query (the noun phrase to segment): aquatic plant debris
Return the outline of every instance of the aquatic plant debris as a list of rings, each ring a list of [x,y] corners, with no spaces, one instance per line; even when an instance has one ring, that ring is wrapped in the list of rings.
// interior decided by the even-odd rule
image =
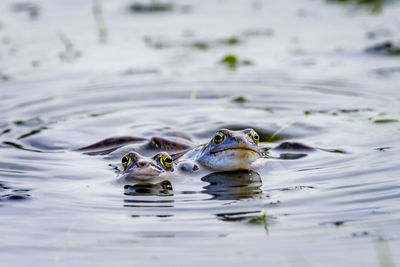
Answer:
[[[265,233],[268,235],[269,232],[268,229],[267,212],[268,211],[264,211],[261,215],[258,215],[253,217],[249,220],[246,222],[249,224],[263,225],[264,227]]]
[[[345,4],[352,4],[359,7],[364,7],[368,10],[373,14],[379,13],[382,11],[382,7],[384,3],[389,1],[381,0],[328,0],[326,1],[331,2]]]
[[[366,53],[373,54],[377,54],[389,56],[400,56],[400,45],[398,44],[396,44],[391,41],[385,41],[387,42],[380,43],[366,48],[365,51]]]
[[[252,61],[248,60],[239,60],[236,55],[232,54],[227,54],[219,61],[223,64],[230,69],[234,69],[240,66],[252,65],[253,63]]]
[[[216,38],[211,38],[203,39],[205,38],[192,39],[194,38],[187,39],[167,40],[162,37],[154,37],[147,35],[143,37],[144,42],[150,47],[156,49],[160,49],[178,47],[188,47],[195,48],[201,50],[206,50],[212,48],[210,47],[215,47],[223,45],[227,46],[231,46],[239,44],[241,42],[239,38],[235,36]]]
[[[265,211],[260,215],[258,215],[253,217],[249,220],[248,221],[249,224],[266,224],[267,220],[267,211]]]
[[[237,96],[239,97],[234,97],[236,98],[232,99],[233,102],[240,103],[248,102],[249,100],[243,96]]]
[[[396,119],[377,119],[379,120],[374,120],[374,123],[394,123],[400,121]]]
[[[172,11],[175,7],[173,3],[165,2],[163,2],[154,0],[147,3],[143,3],[139,2],[135,3],[130,6],[130,10],[133,12],[140,13],[162,12]]]

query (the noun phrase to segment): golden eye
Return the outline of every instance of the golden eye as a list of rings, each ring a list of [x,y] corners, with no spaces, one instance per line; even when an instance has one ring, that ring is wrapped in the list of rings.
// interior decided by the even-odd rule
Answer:
[[[253,130],[250,134],[250,136],[254,143],[257,144],[259,143],[259,139],[260,139],[259,135],[254,131]]]
[[[218,131],[214,137],[214,141],[217,145],[218,144],[225,140],[226,136],[224,133],[219,131],[219,133]]]
[[[164,167],[168,168],[172,168],[173,164],[173,162],[172,157],[167,154],[163,154],[160,158],[160,162]]]
[[[129,166],[132,160],[130,156],[127,155],[123,157],[122,160],[122,164],[124,168],[124,170],[126,170],[128,166]]]

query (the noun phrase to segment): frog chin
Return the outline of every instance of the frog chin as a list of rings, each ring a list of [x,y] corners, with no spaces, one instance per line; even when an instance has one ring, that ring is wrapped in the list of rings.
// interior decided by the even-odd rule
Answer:
[[[211,169],[221,171],[249,170],[250,169],[256,168],[258,164],[254,164],[260,159],[260,153],[252,149],[246,148],[230,148],[210,153],[205,157],[201,160],[203,165]]]
[[[155,168],[150,168],[139,168],[127,171],[123,174],[128,178],[131,178],[137,180],[148,180],[164,176],[165,172],[166,171]]]

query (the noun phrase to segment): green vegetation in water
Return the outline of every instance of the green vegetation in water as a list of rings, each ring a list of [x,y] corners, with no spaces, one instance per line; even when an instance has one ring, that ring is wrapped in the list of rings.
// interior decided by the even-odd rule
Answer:
[[[268,234],[268,229],[267,214],[267,210],[260,215],[255,216],[248,220],[247,222],[248,224],[263,225],[265,230],[266,234]]]
[[[381,12],[383,4],[384,4],[385,0],[327,0],[328,2],[332,2],[346,4],[350,4],[350,3],[360,7],[365,7],[372,13],[376,14]]]
[[[377,119],[379,120],[374,120],[374,123],[391,123],[398,122],[398,120],[396,119]]]
[[[238,67],[239,66],[244,66],[253,65],[253,62],[249,60],[239,60],[237,56],[233,54],[227,54],[219,61],[223,64],[230,69],[234,69]]]
[[[386,55],[391,56],[400,56],[400,47],[394,47],[396,48],[389,49],[383,53]]]
[[[237,57],[233,54],[227,54],[222,58],[221,63],[225,64],[228,67],[233,68],[237,66],[238,62],[238,61]]]
[[[237,96],[239,97],[235,97],[235,98],[231,100],[234,102],[239,103],[243,103],[249,101],[243,96]]]
[[[267,218],[266,211],[264,212],[260,215],[252,217],[248,222],[250,224],[265,224],[267,222]]]

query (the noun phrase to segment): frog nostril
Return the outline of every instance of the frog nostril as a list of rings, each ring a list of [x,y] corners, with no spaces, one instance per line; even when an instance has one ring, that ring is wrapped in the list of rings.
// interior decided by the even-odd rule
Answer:
[[[141,167],[145,167],[149,165],[149,162],[147,161],[139,160],[137,163],[138,166]]]

